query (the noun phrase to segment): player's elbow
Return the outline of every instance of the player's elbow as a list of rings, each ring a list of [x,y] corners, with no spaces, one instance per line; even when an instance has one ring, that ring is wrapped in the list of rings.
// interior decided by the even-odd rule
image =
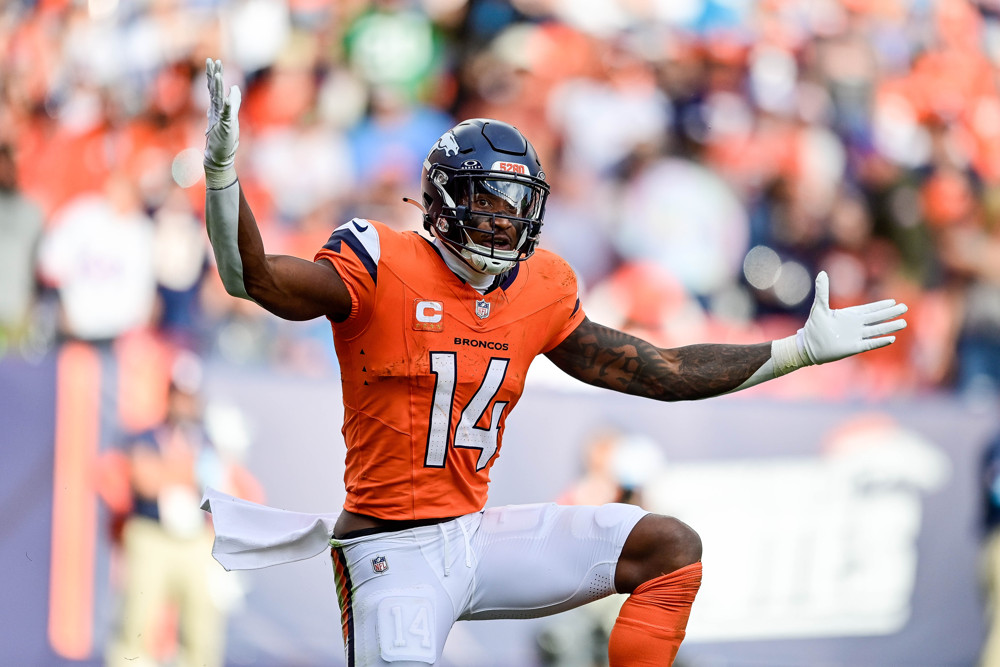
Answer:
[[[250,300],[254,300],[245,285],[241,275],[235,272],[220,271],[220,279],[227,294],[233,297]]]
[[[285,289],[278,284],[273,282],[250,280],[245,280],[246,294],[245,298],[254,302],[273,315],[289,321],[307,321],[323,315],[322,310],[313,302]]]
[[[269,261],[263,262],[250,262],[244,264],[240,277],[240,285],[248,298],[266,307],[270,304],[279,304],[288,299],[288,295],[284,295],[279,281],[280,275],[274,270]]]
[[[250,276],[245,276],[244,285],[246,295],[245,298],[256,303],[269,312],[284,319],[293,320],[311,319],[311,317],[305,317],[298,312],[297,301],[293,296],[285,292],[273,280],[261,279],[254,279]]]
[[[239,298],[249,298],[249,291],[244,288],[242,282],[238,283],[230,280],[228,281],[223,281],[223,285],[225,290],[228,295]]]

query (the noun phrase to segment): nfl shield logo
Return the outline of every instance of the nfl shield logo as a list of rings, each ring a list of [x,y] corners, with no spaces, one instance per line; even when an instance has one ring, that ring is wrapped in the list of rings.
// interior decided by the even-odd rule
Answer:
[[[490,313],[490,302],[483,300],[477,300],[476,305],[476,314],[480,319],[484,319],[488,317]]]
[[[386,557],[380,555],[372,559],[372,565],[374,573],[382,573],[388,570],[388,565]]]

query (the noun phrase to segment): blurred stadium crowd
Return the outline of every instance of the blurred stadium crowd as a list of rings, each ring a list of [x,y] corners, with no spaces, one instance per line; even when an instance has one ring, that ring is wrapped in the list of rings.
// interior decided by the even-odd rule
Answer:
[[[215,273],[202,219],[206,57],[223,59],[228,84],[240,84],[244,94],[237,168],[270,252],[312,257],[334,228],[355,215],[420,230],[420,213],[400,199],[418,194],[421,162],[434,138],[463,117],[497,117],[518,126],[536,145],[552,187],[542,245],[567,257],[580,276],[584,306],[592,319],[636,332],[663,346],[699,342],[756,342],[790,333],[804,321],[812,299],[812,278],[821,268],[830,272],[834,307],[890,296],[910,304],[909,328],[893,347],[836,364],[822,382],[769,384],[762,391],[865,398],[936,391],[997,392],[1000,373],[1000,1],[987,0],[249,0],[8,0],[0,11],[0,317],[3,353],[37,357],[68,339],[115,345],[138,336],[236,363],[269,363],[297,373],[336,374],[326,322],[286,323],[225,294]]]

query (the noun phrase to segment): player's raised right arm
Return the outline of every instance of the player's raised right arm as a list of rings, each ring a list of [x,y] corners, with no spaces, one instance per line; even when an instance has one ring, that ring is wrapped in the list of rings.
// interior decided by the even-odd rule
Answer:
[[[254,301],[272,313],[289,320],[305,320],[323,316],[339,321],[347,317],[351,309],[351,297],[339,275],[330,263],[324,260],[313,262],[285,255],[266,255],[255,219],[239,185],[234,166],[239,139],[238,112],[242,94],[237,86],[232,87],[228,96],[224,93],[221,62],[208,59],[206,66],[210,99],[204,163],[206,178],[206,224],[222,281],[229,294]]]

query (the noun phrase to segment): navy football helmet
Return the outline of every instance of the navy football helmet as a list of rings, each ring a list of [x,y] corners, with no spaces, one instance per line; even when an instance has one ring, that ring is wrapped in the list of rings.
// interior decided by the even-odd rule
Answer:
[[[525,137],[514,127],[501,121],[486,119],[470,119],[459,124],[444,134],[429,151],[422,171],[422,192],[425,227],[478,273],[501,274],[532,255],[539,238],[549,187],[534,149]],[[495,248],[498,220],[505,220],[514,228],[516,239],[513,248]]]

